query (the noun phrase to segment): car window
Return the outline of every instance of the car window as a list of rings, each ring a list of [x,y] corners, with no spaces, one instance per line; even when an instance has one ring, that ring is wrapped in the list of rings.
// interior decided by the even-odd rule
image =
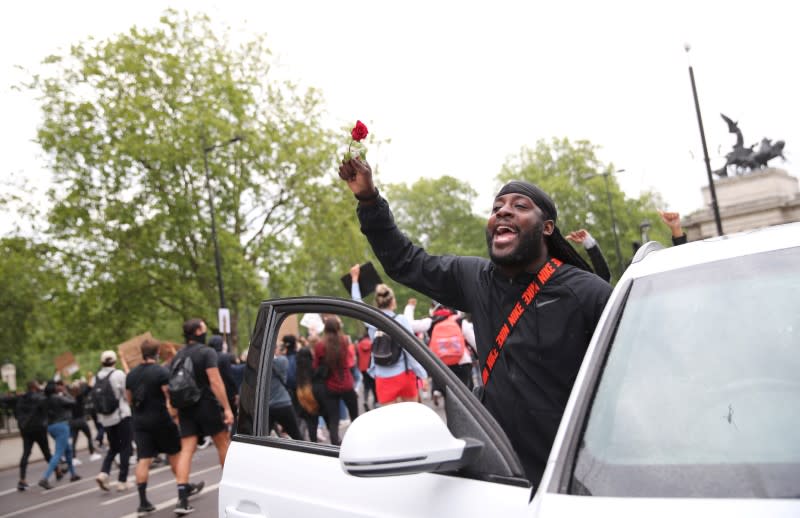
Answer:
[[[372,344],[376,343],[376,335],[384,335],[379,339],[386,342],[389,335],[371,325],[367,326],[359,320],[335,313],[319,314],[286,314],[272,349],[272,364],[262,385],[268,407],[264,409],[270,420],[264,434],[280,440],[309,442],[339,446],[350,424],[358,415],[376,408],[378,386],[385,390],[389,386],[402,400],[416,401],[431,406],[446,423],[445,397],[434,400],[432,390],[434,383],[429,373],[419,363],[411,352],[404,349],[391,365],[376,365],[372,357]],[[294,338],[294,346],[291,339],[285,339],[290,335]]]
[[[716,262],[636,279],[625,303],[593,401],[575,463],[570,492],[575,494],[608,496],[787,497],[796,498],[800,493],[795,482],[800,479],[800,441],[796,440],[800,422],[800,376],[800,308],[797,303],[800,290],[800,249],[795,248]]]

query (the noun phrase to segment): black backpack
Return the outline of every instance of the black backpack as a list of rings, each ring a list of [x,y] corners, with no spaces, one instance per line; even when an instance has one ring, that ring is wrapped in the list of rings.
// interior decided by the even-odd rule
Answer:
[[[380,330],[377,330],[372,343],[372,354],[375,364],[381,366],[390,366],[395,364],[399,359],[403,349],[387,334]],[[391,318],[396,318],[396,315]]]
[[[197,403],[201,398],[202,392],[195,379],[194,368],[190,354],[184,354],[175,357],[171,367],[168,388],[170,397],[171,405],[176,408],[181,409],[190,407]]]
[[[95,411],[99,414],[108,415],[114,413],[119,407],[119,399],[114,391],[110,378],[114,371],[112,371],[103,378],[97,377],[95,384],[91,392],[91,398]]]

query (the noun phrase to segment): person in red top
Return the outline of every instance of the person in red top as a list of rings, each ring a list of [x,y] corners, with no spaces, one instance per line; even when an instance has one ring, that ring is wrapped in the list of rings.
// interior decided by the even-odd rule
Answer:
[[[313,366],[316,372],[324,381],[325,390],[320,404],[323,406],[329,431],[331,444],[340,445],[341,441],[339,435],[339,410],[340,400],[345,402],[351,421],[358,417],[357,395],[354,389],[354,380],[351,368],[355,363],[355,351],[348,339],[341,331],[341,324],[337,317],[329,317],[324,320],[324,329],[319,341],[314,347],[314,357]]]
[[[363,384],[363,398],[365,411],[371,410],[368,401],[368,394],[371,392],[373,396],[373,406],[377,401],[377,397],[374,378],[368,372],[370,364],[371,358],[372,342],[366,329],[363,335],[356,345],[357,350],[358,366],[359,370],[362,374]]]

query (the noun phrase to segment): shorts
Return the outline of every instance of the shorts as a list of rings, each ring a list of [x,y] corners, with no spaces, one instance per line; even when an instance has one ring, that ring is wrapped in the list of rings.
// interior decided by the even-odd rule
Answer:
[[[190,407],[183,409],[179,409],[179,419],[180,437],[196,436],[200,438],[207,436],[213,436],[226,429],[223,419],[223,413],[222,409],[216,400],[201,399],[198,403]]]
[[[383,404],[395,402],[399,396],[407,400],[418,398],[417,378],[413,371],[407,371],[398,375],[386,378],[377,377],[375,380],[377,397],[379,403]]]
[[[136,443],[138,459],[152,458],[156,457],[159,453],[164,453],[168,455],[173,455],[179,452],[181,448],[180,437],[179,431],[177,426],[172,420],[162,422],[157,426],[140,429],[134,429],[134,438]]]

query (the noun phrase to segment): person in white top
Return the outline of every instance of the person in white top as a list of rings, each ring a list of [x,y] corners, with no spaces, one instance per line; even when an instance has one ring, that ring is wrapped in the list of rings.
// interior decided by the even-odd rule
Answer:
[[[98,420],[103,426],[108,436],[109,448],[103,461],[101,471],[96,478],[99,488],[105,491],[110,491],[109,475],[114,457],[119,454],[119,473],[116,488],[119,492],[129,489],[127,479],[132,448],[131,408],[125,396],[125,386],[126,374],[121,370],[116,368],[117,356],[114,351],[109,350],[102,352],[101,359],[102,368],[96,373],[95,386],[108,376],[114,393],[117,397],[118,407],[111,414],[103,414],[98,412]]]

